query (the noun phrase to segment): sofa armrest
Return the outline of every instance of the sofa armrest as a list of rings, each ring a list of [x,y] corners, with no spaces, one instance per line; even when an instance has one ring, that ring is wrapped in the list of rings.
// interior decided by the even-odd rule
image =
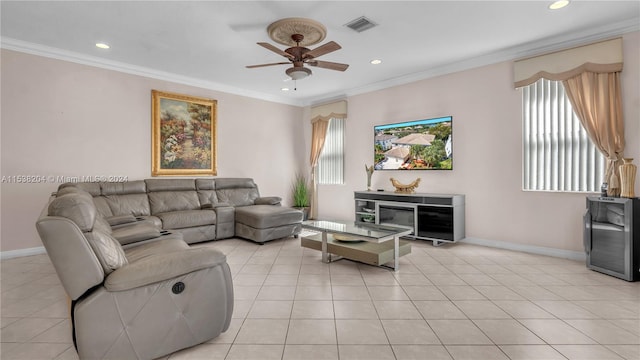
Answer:
[[[255,199],[254,204],[257,205],[280,205],[282,198],[280,197],[273,196],[269,197],[259,197]]]
[[[214,210],[216,214],[216,224],[219,225],[223,223],[233,223],[235,220],[235,208],[230,206],[219,206],[214,209]]]
[[[128,226],[118,227],[113,229],[112,236],[118,240],[121,245],[126,245],[132,243],[146,240],[159,237],[161,234],[160,229],[151,224],[147,222],[138,222]]]
[[[132,223],[138,221],[136,217],[130,214],[126,214],[128,215],[119,215],[115,216],[107,217],[105,219],[109,224],[110,226],[114,226]]]
[[[214,267],[226,263],[226,256],[222,253],[214,249],[203,248],[201,247],[163,254],[153,255],[122,267],[112,272],[106,279],[104,285],[108,291],[123,291],[167,280],[193,272],[207,268]]]

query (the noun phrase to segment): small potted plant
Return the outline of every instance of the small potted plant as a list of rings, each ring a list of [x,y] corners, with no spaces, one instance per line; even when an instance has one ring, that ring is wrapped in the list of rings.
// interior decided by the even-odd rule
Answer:
[[[310,191],[309,186],[305,175],[297,174],[292,186],[293,200],[293,207],[303,211],[303,220],[308,220],[310,201]]]
[[[376,216],[367,214],[368,215],[362,215],[361,217],[362,221],[370,223],[373,223],[375,221],[375,217]]]

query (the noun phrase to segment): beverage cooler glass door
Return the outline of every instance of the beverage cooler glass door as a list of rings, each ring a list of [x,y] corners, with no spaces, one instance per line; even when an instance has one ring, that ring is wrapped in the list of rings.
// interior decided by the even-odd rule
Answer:
[[[628,232],[630,225],[627,218],[631,215],[629,209],[625,209],[625,205],[632,202],[617,198],[610,201],[587,201],[588,207],[585,217],[585,248],[587,255],[587,267],[607,274],[629,280],[631,275],[631,257],[632,251],[630,238]]]

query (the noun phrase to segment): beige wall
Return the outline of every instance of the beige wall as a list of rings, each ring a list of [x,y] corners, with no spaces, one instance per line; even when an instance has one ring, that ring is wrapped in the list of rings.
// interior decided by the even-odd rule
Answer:
[[[304,145],[299,136],[302,132],[302,108],[280,104],[111,71],[2,49],[1,108],[1,176],[31,175],[66,176],[122,175],[132,179],[150,178],[151,154],[151,89],[216,99],[218,103],[218,177],[253,177],[264,195],[279,195],[290,203],[290,184],[300,164]],[[1,187],[1,251],[7,251],[41,246],[34,224],[50,193],[57,188],[58,182],[38,184],[21,184],[3,183]]]
[[[449,115],[453,115],[454,158],[453,171],[375,171],[371,187],[393,190],[388,178],[394,177],[406,184],[418,177],[422,179],[417,192],[455,193],[466,194],[466,236],[476,239],[507,242],[525,246],[542,247],[581,252],[582,248],[582,217],[585,206],[585,194],[572,193],[525,192],[521,190],[522,156],[521,91],[513,89],[512,62],[505,62],[347,98],[348,100],[346,171],[345,186],[321,186],[319,190],[319,216],[325,218],[354,219],[353,191],[366,189],[365,164],[371,165],[373,161],[373,125]],[[626,156],[636,158],[635,164],[640,164],[639,85],[639,55],[640,33],[636,32],[624,36],[623,102],[626,131]],[[635,193],[638,194],[640,179],[636,182]]]
[[[280,195],[290,204],[289,188],[295,171],[308,164],[310,129],[307,119],[309,109],[279,104],[20,53],[1,50],[1,175],[87,176],[94,175],[124,175],[131,179],[150,177],[150,115],[151,89],[218,99],[218,176],[241,176],[254,177],[263,195]],[[353,219],[353,191],[366,188],[365,164],[372,164],[373,125],[445,115],[454,116],[454,170],[426,172],[375,172],[372,187],[391,190],[390,175],[405,183],[421,176],[420,192],[460,193],[466,195],[466,233],[469,238],[503,241],[508,243],[582,252],[582,218],[585,194],[521,192],[521,100],[519,91],[512,89],[512,63],[505,62],[348,98],[349,116],[347,128],[346,183],[340,186],[321,186],[319,211],[322,218]],[[49,182],[40,184],[1,184],[0,247],[1,252],[42,246],[33,225],[49,194],[59,184]],[[640,32],[624,35],[625,66],[622,81],[627,145],[626,154],[640,164],[640,58]],[[639,193],[638,179],[635,191]]]

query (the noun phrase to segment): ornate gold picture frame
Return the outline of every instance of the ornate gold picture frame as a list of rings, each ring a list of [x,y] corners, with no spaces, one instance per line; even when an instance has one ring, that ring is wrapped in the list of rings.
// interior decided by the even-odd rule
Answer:
[[[152,90],[152,176],[181,176],[204,175],[216,175],[216,133],[217,101],[215,100]]]

